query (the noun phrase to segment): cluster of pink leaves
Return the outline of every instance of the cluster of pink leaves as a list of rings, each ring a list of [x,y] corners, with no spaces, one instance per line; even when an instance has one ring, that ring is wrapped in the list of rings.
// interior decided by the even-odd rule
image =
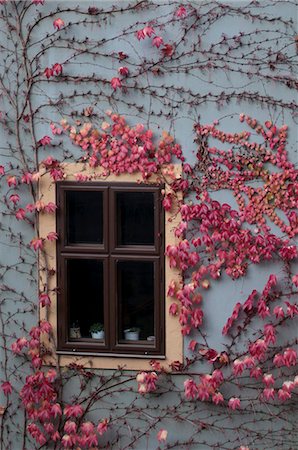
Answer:
[[[34,203],[28,203],[22,207],[18,207],[21,200],[20,195],[16,191],[9,195],[8,201],[13,205],[13,212],[17,220],[23,220],[32,221],[32,213],[45,213],[54,214],[57,208],[53,202],[45,203],[41,200],[38,200]],[[34,184],[39,181],[41,174],[40,172],[26,172],[20,175],[8,175],[6,181],[9,188],[17,188],[17,186]],[[30,245],[35,251],[42,249],[46,240],[53,241],[58,238],[57,233],[53,231],[44,237],[36,237],[31,240]],[[51,158],[47,158],[44,163],[45,167],[49,167],[53,179],[61,179],[63,176],[63,172],[59,168],[59,164]],[[43,145],[47,145],[51,142],[49,136],[45,136],[39,141],[38,146]],[[3,165],[0,168],[0,175],[4,175],[5,171]]]
[[[90,123],[86,123],[79,129],[73,126],[68,125],[66,121],[62,121],[62,126],[64,130],[68,132],[71,139],[75,144],[80,146],[85,153],[84,160],[89,162],[91,167],[95,167],[99,166],[104,169],[103,175],[107,175],[111,173],[118,175],[125,173],[130,174],[140,172],[144,180],[148,179],[153,174],[158,173],[162,165],[171,163],[174,157],[184,160],[180,146],[173,142],[173,138],[164,132],[161,140],[156,144],[154,143],[152,130],[146,130],[142,124],[139,124],[134,127],[130,127],[122,116],[107,111],[112,123],[102,122],[101,131],[96,128]]]
[[[156,372],[142,372],[138,374],[136,379],[138,384],[138,392],[143,395],[145,394],[156,390],[156,385],[158,378]]]
[[[184,164],[185,177],[171,182],[171,192],[164,197],[163,208],[171,212],[174,194],[179,191],[186,193],[191,189],[197,192],[198,203],[181,203],[180,211],[182,219],[174,233],[180,239],[177,245],[167,245],[166,252],[171,267],[180,269],[184,273],[191,269],[191,281],[178,285],[172,281],[168,287],[168,296],[174,300],[169,309],[170,314],[177,315],[184,335],[202,326],[203,320],[202,297],[201,289],[209,289],[211,281],[219,279],[223,271],[232,278],[237,278],[245,275],[249,264],[271,260],[277,254],[287,263],[297,257],[297,250],[289,240],[275,236],[263,219],[265,213],[272,219],[273,208],[280,207],[289,219],[289,225],[281,225],[279,221],[273,220],[291,238],[297,231],[297,222],[292,211],[295,205],[296,176],[292,165],[288,162],[285,149],[286,127],[278,129],[267,121],[267,131],[254,120],[244,116],[247,123],[264,137],[270,148],[249,142],[250,132],[235,134],[219,132],[214,125],[195,127],[201,137],[211,137],[257,152],[250,157],[241,152],[223,151],[213,148],[208,149],[212,159],[210,166],[198,186],[194,184],[198,179],[195,167]],[[76,123],[79,128],[70,125],[63,119],[61,123],[63,130],[68,133],[74,144],[80,146],[84,152],[82,160],[88,162],[90,166],[103,168],[102,175],[140,172],[145,182],[153,174],[160,174],[161,168],[171,163],[174,157],[184,161],[181,149],[168,134],[164,133],[162,138],[156,145],[151,130],[145,130],[144,125],[128,126],[123,117],[109,112],[110,122],[103,122],[99,131],[90,123]],[[107,429],[107,419],[102,420],[97,427],[92,423],[79,420],[83,413],[82,405],[62,406],[57,402],[56,373],[52,368],[47,372],[41,372],[42,358],[40,335],[51,331],[44,322],[30,331],[30,339],[20,338],[13,344],[13,351],[17,354],[26,348],[35,373],[27,378],[21,396],[32,422],[28,426],[28,431],[41,445],[49,440],[61,442],[62,447],[97,445],[99,435]],[[264,386],[259,399],[272,400],[277,396],[282,402],[291,398],[291,393],[297,386],[297,377],[293,380],[287,379],[280,386],[272,373],[267,373],[262,366],[270,349],[270,345],[275,343],[277,324],[264,323],[259,339],[249,343],[246,354],[230,362],[229,355],[210,349],[198,349],[198,353],[212,363],[217,362],[224,366],[231,366],[232,376],[239,377],[249,369],[249,376],[261,381]],[[271,274],[262,293],[252,292],[244,304],[237,303],[223,330],[223,334],[229,334],[241,319],[246,320],[257,316],[262,320],[274,318],[279,321],[297,316],[297,305],[287,301],[285,310],[279,305],[272,309],[271,305],[278,296],[275,290],[277,279]],[[189,378],[184,385],[186,398],[227,405],[232,411],[241,407],[240,397],[231,397],[226,402],[220,389],[226,380],[222,370],[216,368],[212,373],[199,376],[199,383]],[[55,213],[56,207],[53,203],[46,204],[41,200],[17,209],[21,198],[16,191],[8,199],[13,206],[17,219],[25,219],[29,213]],[[143,372],[137,375],[138,392],[143,395],[157,390],[158,372],[163,370],[159,363],[153,366],[154,372]],[[207,186],[214,189],[229,188],[234,192],[241,212],[234,210],[227,204],[221,204],[210,197],[206,190]],[[274,368],[293,367],[297,364],[297,354],[294,348],[287,347],[271,357]],[[65,178],[62,164],[49,155],[42,163],[54,182]],[[40,176],[40,172],[6,176],[9,188],[17,188],[19,184],[29,184],[38,181]],[[254,195],[247,192],[245,183],[260,177],[265,181],[265,195],[256,189]],[[42,250],[45,240],[53,241],[59,237],[53,230],[47,237],[35,237],[30,244],[34,250]],[[39,294],[40,305],[45,308],[51,304],[49,293],[45,290]],[[282,171],[270,174],[263,165],[269,161]],[[6,380],[1,386],[6,395],[10,395],[13,386]],[[51,145],[51,138],[45,136],[38,142],[38,146]],[[244,222],[257,225],[261,228],[253,231],[243,227]],[[90,180],[87,175],[78,172],[76,179],[83,182]],[[60,135],[63,131],[51,123],[52,135]],[[181,370],[182,366],[177,360],[171,364],[172,370]],[[251,203],[246,207],[240,193],[247,195]],[[159,440],[166,440],[166,430],[160,430]],[[190,349],[195,351],[198,342],[191,340]],[[294,275],[291,282],[297,287],[298,276]],[[4,176],[5,170],[1,165],[0,174]],[[276,185],[286,186],[281,192]],[[252,211],[257,211],[259,215],[255,216]],[[274,206],[271,197],[274,192]],[[225,165],[228,170],[221,169]]]
[[[44,74],[46,77],[48,79],[56,75],[58,75],[62,74],[63,70],[63,68],[62,64],[58,63],[56,63],[51,66],[53,67],[46,67],[44,71]]]
[[[46,443],[60,442],[62,448],[72,448],[76,445],[86,449],[98,445],[99,437],[107,431],[108,425],[108,419],[103,419],[95,426],[94,422],[84,420],[84,408],[81,404],[65,405],[58,401],[59,377],[55,369],[51,368],[45,371],[40,370],[43,363],[43,358],[46,354],[44,345],[41,341],[41,334],[50,335],[52,331],[51,325],[45,321],[41,321],[38,326],[32,328],[29,334],[29,339],[22,337],[12,344],[12,351],[16,354],[21,354],[25,348],[26,353],[30,358],[33,370],[33,374],[26,377],[25,383],[20,393],[21,398],[30,422],[27,426],[27,431],[35,440],[38,444],[43,445]],[[6,395],[10,395],[12,391],[11,384],[7,381],[2,384],[2,389]]]
[[[161,54],[163,58],[171,57],[174,53],[175,49],[174,45],[169,43],[165,43],[162,36],[157,35],[153,27],[149,24],[144,27],[135,33],[136,38],[140,41],[144,40],[147,38],[151,39],[151,45],[159,49],[160,47]],[[110,82],[111,86],[113,90],[121,89],[123,86],[123,80],[118,77],[113,77]],[[175,12],[175,17],[179,19],[187,16],[187,10],[184,6],[180,6]],[[118,70],[119,75],[126,79],[129,73],[129,69],[126,67],[120,67]]]
[[[220,369],[216,369],[210,374],[204,374],[199,376],[199,382],[196,383],[194,379],[189,379],[185,380],[184,385],[184,390],[186,398],[190,400],[210,401],[216,405],[223,405],[225,402],[223,394],[219,390],[220,386],[224,384],[224,377],[222,372]],[[241,408],[241,400],[237,397],[230,397],[227,403],[228,408],[232,410],[236,410]]]
[[[297,217],[294,209],[297,205],[297,172],[288,160],[285,147],[287,127],[283,126],[279,129],[270,122],[266,122],[265,128],[258,124],[256,120],[246,116],[241,116],[240,121],[246,120],[247,124],[265,139],[264,145],[249,142],[250,132],[226,133],[218,130],[214,124],[205,126],[197,125],[196,130],[200,136],[199,145],[203,144],[208,136],[231,144],[235,147],[227,151],[207,147],[209,155],[205,161],[207,169],[201,181],[195,167],[184,164],[184,173],[190,177],[186,192],[192,189],[196,191],[199,202],[183,203],[180,208],[182,220],[175,231],[176,236],[183,238],[178,244],[167,246],[166,253],[171,267],[178,267],[186,273],[191,273],[191,281],[179,288],[171,281],[167,295],[175,300],[169,308],[170,315],[178,315],[182,334],[190,334],[192,330],[201,327],[204,315],[201,304],[202,300],[201,289],[208,289],[211,285],[211,281],[220,278],[224,270],[226,274],[234,279],[245,275],[249,265],[275,259],[277,255],[287,264],[297,258],[297,249],[290,240],[297,232]],[[277,283],[277,277],[271,274],[261,294],[254,290],[244,304],[237,303],[223,330],[224,335],[230,334],[237,325],[236,335],[246,328],[248,322],[255,318],[271,320],[260,331],[261,337],[248,345],[246,356],[233,362],[232,374],[239,377],[246,369],[250,369],[250,377],[264,380],[265,388],[261,396],[262,400],[274,399],[276,390],[270,387],[270,396],[266,381],[265,363],[271,361],[274,367],[294,367],[297,363],[297,354],[295,349],[286,347],[282,354],[272,354],[271,344],[276,343],[276,330],[283,320],[293,319],[298,313],[298,305],[285,299],[284,304],[270,307],[272,303],[283,296],[279,289],[273,290]],[[233,210],[230,205],[212,200],[207,191],[207,187],[212,190],[229,189],[234,193],[240,207],[240,211]],[[204,395],[214,401],[204,384],[197,385],[193,380],[187,380],[185,386],[186,397],[205,400]],[[291,397],[291,392],[297,385],[297,379],[285,381],[276,388],[279,400],[285,401]],[[225,358],[214,349],[201,349],[197,351],[211,363],[218,361],[225,365],[229,363],[229,356]],[[275,236],[266,222],[263,215],[267,215],[289,238]],[[264,188],[246,188],[245,183],[260,178],[264,181]],[[275,210],[279,208],[284,212],[290,223],[286,225],[279,219]],[[240,407],[240,403],[236,397],[229,400],[228,406],[233,409]],[[163,200],[165,209],[171,210],[171,195]],[[188,347],[194,352],[197,347],[197,342],[193,339]],[[268,169],[268,161],[279,170],[270,173]],[[246,195],[250,202],[247,207],[242,200],[242,192]],[[198,168],[204,157],[200,148],[198,155]],[[258,228],[253,229],[243,226],[245,222],[249,224],[257,224]],[[293,285],[297,286],[297,274],[291,277]],[[234,150],[240,147],[244,148],[251,153]],[[242,327],[239,327],[239,318],[243,319]],[[296,292],[294,286],[289,294]],[[274,316],[278,322],[273,323]]]
[[[272,260],[277,251],[284,260],[289,261],[297,256],[297,251],[295,246],[289,244],[288,240],[281,239],[272,234],[256,235],[249,230],[243,228],[238,212],[234,210],[227,204],[222,204],[210,199],[209,195],[205,193],[203,203],[192,205],[183,204],[180,209],[182,220],[176,231],[179,235],[184,234],[186,229],[199,232],[199,237],[196,233],[191,240],[183,239],[176,245],[168,245],[166,251],[170,266],[179,268],[184,271],[192,269],[192,283],[185,284],[182,289],[177,289],[171,284],[168,291],[168,296],[178,300],[181,306],[179,316],[183,334],[189,334],[192,328],[198,328],[202,323],[203,313],[199,305],[203,297],[198,292],[199,288],[208,289],[210,285],[210,280],[219,279],[223,270],[232,278],[238,278],[245,275],[249,264]],[[263,299],[259,299],[258,310],[260,315],[266,314],[267,308]],[[178,313],[178,305],[174,302],[170,308],[170,313],[174,315]],[[204,258],[208,257],[210,263],[206,264],[205,259],[201,261],[200,253]]]
[[[267,317],[271,318],[274,313],[276,319],[284,319],[285,317],[292,318],[298,315],[298,307],[296,303],[290,303],[289,301],[285,301],[286,309],[286,313],[283,308],[283,307],[279,305],[274,307],[272,312],[270,306],[274,301],[280,297],[279,293],[276,291],[272,291],[272,289],[277,283],[277,279],[275,275],[271,274],[260,296],[256,290],[253,290],[243,305],[238,302],[235,306],[231,316],[228,319],[222,331],[223,335],[227,335],[236,323],[239,330],[238,318],[242,311],[246,317],[256,314],[263,320]]]
[[[264,400],[273,400],[276,392],[273,387],[276,381],[271,373],[264,373],[264,369],[259,364],[266,360],[268,364],[271,359],[273,368],[289,367],[296,366],[297,362],[297,351],[293,348],[286,348],[282,353],[271,354],[270,344],[276,344],[276,329],[282,319],[291,319],[298,315],[298,308],[297,304],[292,304],[286,301],[286,315],[281,306],[277,306],[271,311],[270,305],[279,295],[271,291],[277,283],[277,279],[274,275],[270,275],[263,291],[257,300],[258,293],[255,289],[243,304],[237,303],[232,314],[228,319],[223,329],[223,334],[227,334],[234,325],[238,323],[242,313],[249,317],[250,316],[256,314],[262,319],[269,318],[274,314],[278,321],[264,324],[263,328],[262,337],[248,344],[248,352],[241,357],[233,360],[233,374],[238,377],[242,375],[245,369],[250,369],[249,376],[256,379],[261,379],[265,386],[261,396]],[[291,396],[291,391],[298,386],[298,379],[296,376],[295,380],[287,380],[283,382],[281,387],[278,391],[278,398],[283,401],[288,400]]]
[[[255,134],[260,136],[263,140],[262,144],[250,141],[251,132],[225,133],[217,129],[215,124],[207,125],[197,125],[196,130],[199,141],[208,144],[208,136],[223,143],[229,143],[234,146],[228,150],[221,150],[216,147],[207,146],[208,154],[208,167],[202,179],[201,189],[216,189],[222,188],[231,189],[240,208],[239,220],[259,226],[264,232],[268,232],[269,228],[266,222],[266,216],[279,228],[291,238],[298,233],[298,220],[295,210],[298,206],[298,199],[296,194],[298,187],[298,174],[293,163],[289,161],[286,148],[287,140],[287,126],[283,125],[279,128],[270,121],[266,121],[264,126],[247,115],[241,114],[240,121],[244,122],[254,130]],[[249,183],[254,180],[259,180],[263,186],[254,187]],[[278,209],[286,216],[288,223],[279,216]],[[198,152],[198,160],[203,156]],[[269,170],[271,164],[275,170]]]

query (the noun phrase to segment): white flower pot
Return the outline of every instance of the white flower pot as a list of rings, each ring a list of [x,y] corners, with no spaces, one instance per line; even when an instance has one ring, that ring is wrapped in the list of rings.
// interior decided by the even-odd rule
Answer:
[[[125,341],[126,340],[131,341],[135,341],[139,340],[139,331],[137,331],[133,332],[124,330]]]
[[[95,332],[91,332],[91,335],[93,339],[102,339],[103,341],[104,337],[104,332],[103,330],[101,331]]]

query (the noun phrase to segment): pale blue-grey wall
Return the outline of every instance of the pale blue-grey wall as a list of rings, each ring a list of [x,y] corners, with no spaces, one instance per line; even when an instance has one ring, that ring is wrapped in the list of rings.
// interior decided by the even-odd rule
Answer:
[[[215,119],[221,119],[221,129],[231,132],[246,129],[244,124],[239,125],[238,117],[241,112],[254,116],[261,122],[270,119],[280,125],[286,122],[289,126],[289,151],[293,162],[297,162],[296,144],[297,140],[297,130],[295,118],[292,110],[262,106],[254,101],[253,93],[250,101],[237,102],[232,99],[218,108],[213,102],[189,106],[175,91],[164,103],[145,93],[138,93],[132,87],[125,95],[117,91],[110,100],[110,85],[78,83],[75,87],[78,96],[60,107],[51,107],[50,102],[55,102],[61,93],[71,92],[73,88],[57,83],[49,83],[41,76],[41,81],[35,84],[33,98],[34,107],[38,108],[42,105],[35,117],[37,140],[50,133],[49,123],[69,116],[71,109],[81,112],[86,106],[93,105],[95,113],[103,117],[107,108],[125,115],[130,124],[143,122],[159,135],[162,130],[170,131],[181,145],[188,162],[194,162],[196,147],[194,143],[193,126],[200,116],[201,123],[210,123]],[[117,75],[117,68],[123,63],[134,73],[134,64],[139,64],[144,56],[149,60],[157,58],[158,50],[152,47],[149,40],[138,42],[133,34],[122,34],[120,30],[128,30],[138,21],[141,26],[156,18],[156,10],[161,21],[166,20],[179,4],[165,1],[147,2],[147,8],[138,12],[120,14],[92,26],[81,24],[71,28],[67,35],[73,34],[77,40],[89,37],[89,47],[94,40],[106,38],[108,43],[102,43],[101,51],[107,54],[122,51],[129,55],[129,59],[121,63],[112,58],[92,58],[83,53],[63,67],[67,75],[91,75],[95,73],[108,80]],[[2,313],[4,317],[10,316],[10,323],[3,331],[8,343],[25,332],[37,320],[36,291],[36,266],[34,256],[30,250],[20,248],[18,233],[22,234],[24,241],[28,244],[33,236],[31,226],[3,215],[0,242],[0,258],[3,290]],[[149,92],[148,85],[154,85],[162,94],[164,84],[191,89],[195,101],[204,94],[222,92],[242,91],[255,92],[288,102],[297,101],[296,93],[284,85],[265,81],[253,76],[254,67],[251,67],[251,77],[221,70],[212,71],[196,69],[187,74],[179,73],[164,73],[163,77],[145,76],[137,78],[138,84],[144,86],[145,92]],[[236,301],[244,301],[253,288],[262,290],[268,275],[273,272],[282,275],[282,269],[271,264],[249,268],[247,277],[234,281],[225,277],[218,282],[212,283],[212,288],[204,295],[205,333],[210,347],[223,351],[225,342],[221,330]],[[200,36],[203,49],[218,41],[223,33],[230,38],[242,31],[247,32],[259,29],[258,37],[268,36],[268,45],[275,49],[289,42],[289,36],[294,36],[292,29],[287,29],[281,22],[253,23],[247,17],[230,14],[215,22],[208,32],[204,28],[204,24],[199,22],[191,35],[194,43]],[[234,5],[273,17],[296,18],[295,2],[272,2],[263,0],[250,8],[247,1],[229,2]],[[142,414],[152,415],[152,422],[166,404],[180,404],[179,396],[173,393],[162,398],[158,397],[148,400],[139,400],[140,412],[138,419],[142,427]],[[180,425],[169,419],[165,419],[157,424],[157,430],[163,427],[169,429],[169,440],[173,442],[185,435],[196,432],[194,426],[185,422]],[[40,70],[57,62],[63,62],[74,50],[49,48],[40,59]],[[1,128],[0,161],[5,167],[16,161],[6,141],[14,143],[14,138]],[[32,57],[39,51],[39,39],[53,30],[52,18],[44,21],[35,28],[30,52]],[[50,1],[32,8],[27,22],[31,24],[40,9],[43,15],[59,6],[72,8],[77,2]],[[58,145],[49,152],[58,159],[62,156],[62,150],[69,150],[70,154],[79,156],[79,149],[71,145],[67,138],[53,137],[53,143]],[[120,412],[126,412],[133,394],[126,393],[106,400],[100,408],[112,410],[117,402],[124,405]],[[182,32],[180,21],[160,32],[165,41],[177,43]],[[156,439],[154,435],[144,436],[137,450],[157,448]],[[205,450],[222,438],[213,431],[206,434],[206,443],[196,448]],[[187,2],[200,10],[201,15],[214,6],[213,2],[199,2]],[[10,369],[0,377],[5,380],[19,363],[9,352]],[[112,447],[124,449],[130,441],[128,428],[123,427],[123,436],[128,435],[118,444]],[[12,432],[22,427],[22,414],[13,417]],[[221,448],[238,448],[242,436],[233,436],[229,445]],[[91,3],[96,7],[106,9],[111,8],[112,1],[99,1]],[[284,42],[276,39],[278,26],[289,34]],[[180,408],[193,410],[200,418],[200,405],[186,404]],[[76,15],[65,12],[57,15],[69,22],[76,19]],[[32,141],[23,133],[22,142],[29,153]],[[225,191],[216,195],[223,201],[234,202]],[[17,432],[12,445],[14,450],[22,448]],[[10,114],[9,105],[2,97],[0,109]],[[11,46],[9,35],[0,30],[1,40]],[[292,58],[295,54],[295,46],[291,45],[284,51]],[[271,448],[269,439],[253,448]],[[79,7],[86,10],[92,4],[81,1]],[[50,153],[46,150],[40,149],[40,160]],[[8,292],[4,286],[13,286],[18,293]],[[5,196],[6,186],[1,182],[1,197]],[[14,71],[12,63],[10,76],[13,90]],[[19,372],[23,376],[28,370],[23,364]],[[178,377],[173,381],[181,388],[182,380]],[[90,89],[91,93],[82,98],[79,94]],[[124,8],[127,2],[118,1],[117,5]],[[264,63],[263,73],[268,73],[269,69]],[[222,415],[223,420],[232,421],[230,417]],[[133,86],[133,81],[128,79],[127,86]],[[22,268],[21,272],[15,270],[14,265]],[[20,256],[26,261],[20,266]],[[187,355],[188,338],[184,348]],[[1,59],[7,57],[2,50]],[[22,302],[22,292],[27,300]],[[188,61],[192,62],[194,58],[190,55]],[[144,107],[138,112],[136,106]],[[61,36],[66,36],[62,29]]]

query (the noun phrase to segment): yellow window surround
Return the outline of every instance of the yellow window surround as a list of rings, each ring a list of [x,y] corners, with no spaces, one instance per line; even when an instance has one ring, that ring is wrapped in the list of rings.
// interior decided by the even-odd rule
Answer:
[[[108,355],[103,356],[84,354],[68,354],[60,352],[52,357],[48,357],[46,361],[49,365],[57,364],[64,366],[74,363],[81,365],[87,368],[116,369],[120,366],[126,370],[150,370],[149,362],[152,357],[146,358],[142,355],[131,357]],[[168,312],[172,299],[167,296],[167,289],[172,279],[179,284],[181,277],[180,271],[174,268],[170,268],[166,260],[165,265],[165,344],[166,352],[165,357],[160,362],[167,367],[172,361],[183,361],[183,338],[177,318],[172,316]],[[57,340],[57,297],[55,289],[57,285],[56,270],[56,242],[45,241],[45,258],[40,254],[39,265],[39,287],[41,292],[46,284],[50,292],[51,305],[48,309],[40,308],[40,319],[46,319],[52,324],[55,343]],[[68,181],[76,181],[75,174],[79,173],[91,177],[90,181],[119,182],[138,182],[142,181],[141,175],[137,173],[133,174],[111,175],[107,177],[101,177],[102,168],[92,168],[83,163],[66,163],[62,166]],[[172,210],[165,212],[165,246],[177,244],[179,240],[174,234],[174,229],[180,221],[177,206],[174,202]],[[45,203],[51,202],[56,203],[56,185],[51,178],[49,173],[42,173],[39,184],[39,197]],[[41,237],[45,237],[49,232],[56,231],[56,223],[55,214],[45,214],[41,212],[39,216],[39,229]],[[173,169],[175,175],[178,179],[181,174],[181,164],[174,164]],[[150,178],[151,183],[158,183],[160,177],[155,175]],[[52,276],[47,275],[52,268]],[[166,184],[166,194],[169,189]]]

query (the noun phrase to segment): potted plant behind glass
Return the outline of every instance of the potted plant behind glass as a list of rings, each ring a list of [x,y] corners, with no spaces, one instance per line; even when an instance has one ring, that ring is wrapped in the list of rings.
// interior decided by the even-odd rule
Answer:
[[[104,328],[103,324],[99,323],[96,323],[92,324],[89,330],[93,339],[104,339]]]
[[[132,328],[125,329],[124,332],[125,340],[134,341],[140,340],[139,339],[140,329],[136,327],[130,327]]]
[[[72,339],[77,339],[81,338],[81,333],[79,323],[78,321],[74,321],[71,327],[70,328],[69,337]]]

